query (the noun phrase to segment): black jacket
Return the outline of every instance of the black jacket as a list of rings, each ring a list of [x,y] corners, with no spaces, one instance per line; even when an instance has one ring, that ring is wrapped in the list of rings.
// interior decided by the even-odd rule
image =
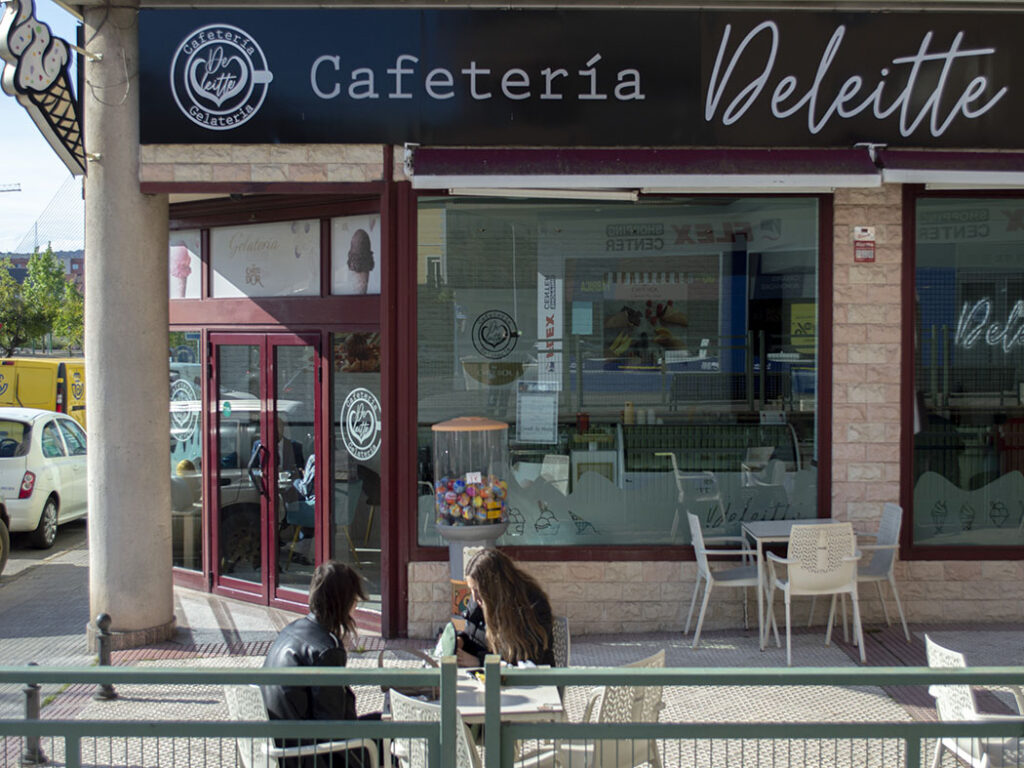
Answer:
[[[489,654],[483,610],[475,601],[471,601],[467,609],[465,629],[458,634],[463,640],[463,650],[477,657],[482,666],[485,656]],[[553,641],[553,620],[551,607],[547,598],[542,592],[532,591],[529,595],[530,605],[546,636],[547,649],[537,658],[530,659],[534,664],[554,666]]]
[[[262,686],[262,694],[271,720],[357,720],[355,696],[349,686]],[[280,633],[268,652],[263,667],[345,667],[347,660],[347,654],[341,640],[319,624],[313,615],[310,614],[287,625]],[[334,755],[335,764],[344,765],[345,754]],[[279,746],[295,746],[298,741],[280,741]],[[316,765],[311,757],[302,761],[302,766]],[[319,762],[326,766],[332,756],[324,755]],[[288,759],[287,765],[298,766],[298,761]]]

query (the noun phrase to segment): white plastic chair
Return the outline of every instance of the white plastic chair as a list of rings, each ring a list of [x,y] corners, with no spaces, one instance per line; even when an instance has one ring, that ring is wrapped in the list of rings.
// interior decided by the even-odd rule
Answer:
[[[389,694],[392,720],[398,722],[441,722],[441,708],[439,704],[405,696],[392,689]],[[422,739],[404,739],[392,741],[392,754],[403,768],[429,768],[427,742]],[[465,724],[460,722],[456,728],[456,763],[454,768],[482,768],[482,762],[478,749],[471,732]],[[552,748],[545,751],[532,751],[525,760],[517,761],[512,765],[521,768],[539,768],[556,765],[556,753]]]
[[[570,457],[566,455],[548,454],[543,459],[540,477],[546,480],[563,495],[569,494]]]
[[[703,579],[705,585],[703,598],[692,645],[695,650],[698,646],[703,622],[711,591],[716,584],[725,587],[739,588],[758,587],[757,565],[751,560],[756,557],[755,551],[747,548],[743,537],[716,537],[704,539],[699,519],[692,513],[687,513],[697,566],[697,575],[688,616],[683,636],[689,633],[698,594]],[[742,557],[746,564],[726,569],[711,570],[708,559],[709,556],[722,557]],[[708,549],[706,543],[725,543],[727,542],[739,542],[744,546],[740,548],[722,549]],[[749,627],[745,591],[744,593],[744,627]]]
[[[784,594],[786,614],[787,665],[791,665],[791,597],[798,595],[833,595],[833,600],[826,632],[826,645],[830,645],[836,597],[841,594],[849,594],[853,607],[854,638],[859,647],[861,662],[866,662],[857,592],[856,567],[859,556],[856,552],[854,532],[849,522],[839,522],[817,525],[793,525],[785,559],[771,552],[767,553],[770,581],[768,612],[772,616],[775,590],[781,590]],[[787,576],[783,579],[777,571],[777,565],[787,565]]]
[[[859,562],[857,576],[859,584],[875,582],[887,626],[892,626],[881,583],[887,581],[891,589],[907,642],[911,642],[909,631],[898,593],[895,577],[895,564],[898,550],[903,513],[902,507],[894,503],[885,503],[877,534],[858,534],[858,538],[874,539],[874,543],[858,542],[858,548],[862,553],[873,552],[871,558],[866,562]],[[813,618],[814,602],[812,601],[808,622],[809,627]],[[845,598],[844,600],[844,628],[845,626]]]
[[[293,747],[277,747],[272,738],[244,739],[240,738],[235,741],[243,768],[277,768],[280,759],[328,754],[349,751],[362,751],[352,759],[352,764],[368,768],[378,768],[378,747],[372,739],[360,738],[318,743],[311,743]],[[230,719],[240,721],[265,721],[269,719],[259,685],[225,685],[224,690]],[[346,755],[334,759],[339,766],[346,765]],[[354,762],[365,757],[368,762]]]
[[[949,750],[958,761],[972,768],[999,768],[1003,766],[1020,766],[1024,760],[1024,738],[967,738],[943,737],[937,741],[931,768],[939,768],[943,750]],[[943,722],[974,721],[1005,721],[1024,722],[1024,716],[978,713],[974,693],[969,684],[953,685],[931,685],[928,693],[935,698],[939,720]],[[925,634],[926,650],[929,668],[963,668],[967,666],[964,655],[937,644]],[[1024,692],[1018,687],[1011,687],[1020,713],[1024,711]]]
[[[885,503],[877,534],[873,537],[875,544],[861,543],[857,547],[864,553],[873,552],[871,559],[858,565],[857,580],[861,583],[875,582],[887,626],[891,624],[882,588],[882,582],[888,581],[898,611],[907,642],[911,641],[909,631],[898,593],[894,572],[897,552],[899,548],[900,531],[903,514],[902,508],[894,503]]]
[[[594,692],[586,706],[581,722],[610,723],[657,723],[663,706],[662,686],[609,686]],[[661,768],[662,764],[656,741],[647,739],[627,740],[615,740],[607,739],[594,742],[562,744],[557,763],[563,768],[631,768],[642,765],[649,765],[653,768]],[[664,668],[666,651],[662,650],[651,656],[623,666],[631,668]]]

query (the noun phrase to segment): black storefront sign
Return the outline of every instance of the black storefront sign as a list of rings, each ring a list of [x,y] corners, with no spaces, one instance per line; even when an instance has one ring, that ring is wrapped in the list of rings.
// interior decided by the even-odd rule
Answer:
[[[489,10],[323,9],[194,11],[145,9],[140,14],[141,142],[146,143],[406,143],[440,146],[697,146],[849,147],[858,142],[879,142],[894,147],[1022,147],[1020,83],[1024,82],[1024,55],[1019,42],[1024,15],[1012,13],[950,13],[646,10]]]

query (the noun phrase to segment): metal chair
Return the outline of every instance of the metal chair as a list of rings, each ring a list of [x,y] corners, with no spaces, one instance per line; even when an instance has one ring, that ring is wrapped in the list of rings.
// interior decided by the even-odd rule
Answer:
[[[791,600],[794,595],[832,595],[833,599],[826,632],[826,645],[830,645],[836,597],[841,594],[849,594],[853,607],[854,638],[859,647],[861,662],[866,662],[857,592],[856,565],[859,558],[855,548],[855,538],[851,524],[845,521],[818,525],[793,525],[785,559],[771,552],[767,554],[770,579],[768,602],[768,613],[772,617],[774,595],[777,589],[784,593],[786,612],[787,665],[791,665]],[[787,565],[787,575],[783,579],[777,572],[777,565]]]
[[[1020,766],[1024,758],[1024,739],[1013,737],[968,738],[942,737],[937,740],[931,768],[939,768],[943,750],[948,750],[960,762],[972,768],[999,768],[1003,766]],[[953,685],[931,685],[928,693],[935,698],[938,717],[941,722],[975,721],[1003,721],[1024,722],[1024,716],[978,713],[974,693],[969,684]],[[963,668],[967,666],[964,655],[941,646],[925,634],[926,650],[929,668]],[[1011,688],[1016,700],[1018,712],[1024,712],[1024,692],[1017,686]]]
[[[277,768],[279,760],[352,751],[360,752],[359,756],[353,756],[352,764],[367,768],[378,768],[378,749],[374,740],[362,738],[307,744],[294,747],[277,747],[271,738],[244,739],[238,737],[236,744],[241,763],[246,768]],[[241,721],[265,721],[269,719],[259,685],[225,685],[224,691],[230,719]],[[340,765],[347,765],[346,757],[342,756],[335,761]],[[367,762],[361,760],[365,757]]]
[[[583,743],[570,742],[561,746],[558,761],[562,768],[631,768],[642,765],[661,768],[662,764],[656,741],[652,739],[622,740],[607,739]],[[601,723],[657,723],[663,706],[662,686],[608,686],[594,693],[586,705],[582,721]],[[651,656],[623,666],[632,668],[664,668],[666,651],[662,650]]]
[[[744,542],[743,537],[714,537],[705,540],[699,520],[693,513],[687,513],[697,566],[697,575],[684,634],[688,634],[702,580],[705,584],[703,598],[692,645],[695,650],[698,646],[703,622],[711,591],[716,584],[725,587],[739,588],[758,587],[757,565],[751,561],[756,553],[744,545],[741,549],[707,549],[706,543]],[[745,564],[727,569],[711,570],[708,559],[709,556],[724,557],[742,557]],[[744,591],[744,626],[749,627],[746,602],[746,594]]]

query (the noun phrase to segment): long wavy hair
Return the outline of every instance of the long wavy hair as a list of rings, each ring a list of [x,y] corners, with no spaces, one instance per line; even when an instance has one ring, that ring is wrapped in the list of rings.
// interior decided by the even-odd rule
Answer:
[[[487,548],[479,551],[470,561],[466,569],[466,577],[474,581],[482,606],[489,649],[510,663],[539,659],[548,648],[549,638],[538,620],[530,598],[539,595],[547,602],[547,595],[534,577],[520,569],[512,559],[499,550]]]
[[[344,640],[348,635],[356,633],[355,619],[351,615],[358,599],[366,601],[367,597],[360,576],[345,563],[335,560],[323,561],[315,570],[309,588],[309,607],[319,624]]]

